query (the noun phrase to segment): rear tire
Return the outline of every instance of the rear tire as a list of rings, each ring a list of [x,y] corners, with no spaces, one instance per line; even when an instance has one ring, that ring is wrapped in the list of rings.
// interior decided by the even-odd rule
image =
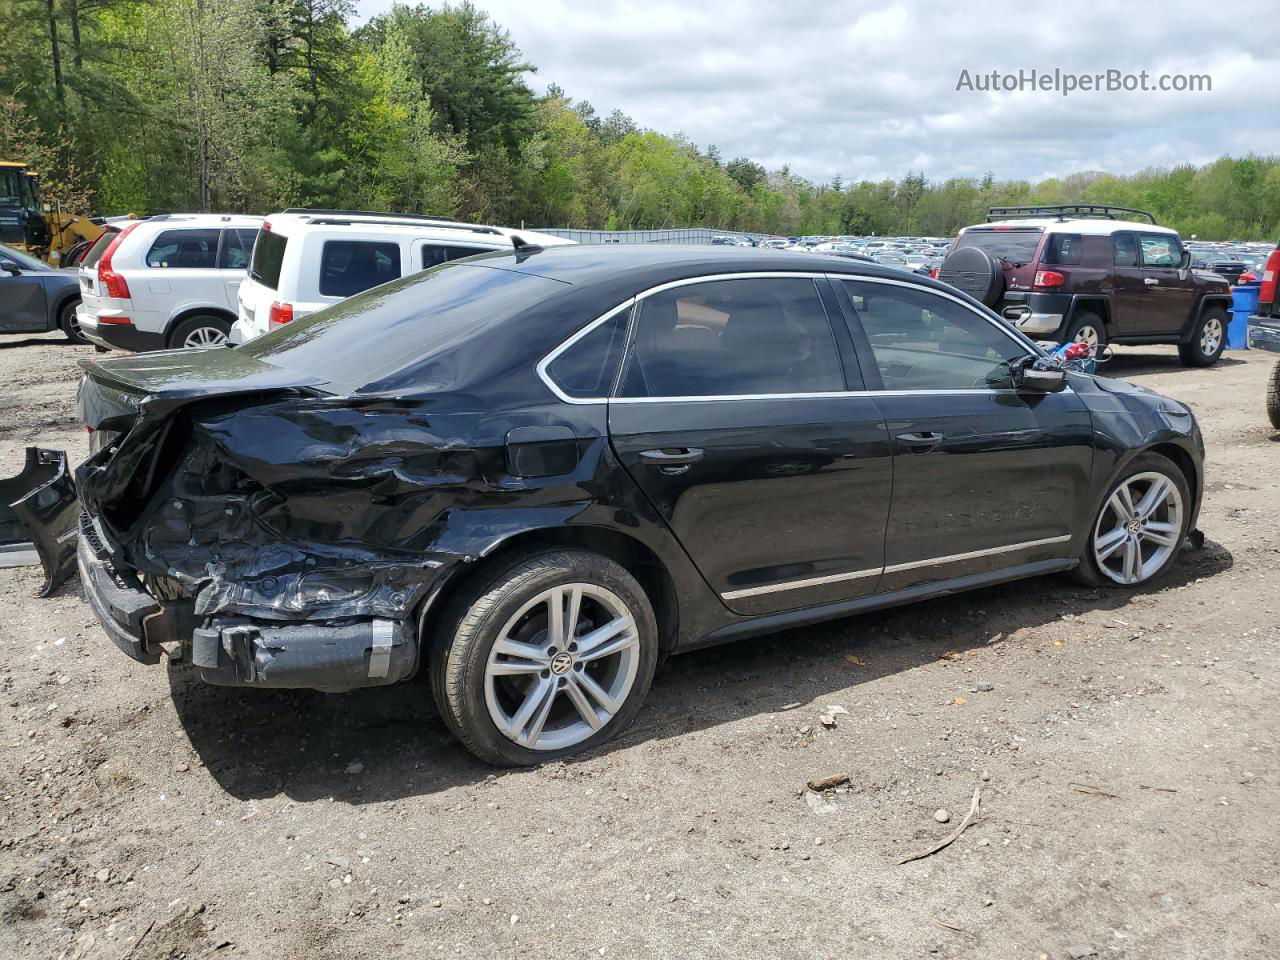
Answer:
[[[211,314],[189,316],[175,326],[169,336],[167,345],[171,348],[200,348],[226,345],[231,323],[224,318]]]
[[[1107,342],[1106,327],[1101,317],[1089,311],[1079,311],[1073,319],[1068,330],[1065,342],[1086,342],[1090,344],[1093,357],[1097,357]]]
[[[1076,580],[1090,587],[1139,587],[1163,575],[1173,563],[1187,534],[1193,505],[1187,479],[1175,463],[1160,454],[1144,453],[1136,457],[1112,484],[1092,515],[1079,564],[1072,573]],[[1151,494],[1152,503],[1146,503],[1146,494]]]
[[[1272,370],[1268,383],[1266,400],[1267,414],[1272,425],[1275,429],[1280,430],[1280,361],[1277,361]]]
[[[1217,362],[1226,346],[1228,319],[1224,310],[1219,307],[1211,307],[1204,310],[1196,324],[1190,342],[1178,346],[1180,357],[1184,365],[1192,367],[1208,367]]]
[[[86,345],[91,342],[81,332],[76,315],[76,310],[80,303],[78,298],[70,301],[62,306],[59,311],[59,326],[68,340],[73,343]]]
[[[626,730],[639,710],[651,684],[658,657],[658,629],[650,601],[633,575],[608,557],[576,549],[551,549],[518,556],[478,579],[453,600],[441,620],[428,658],[432,693],[446,724],[468,750],[484,761],[499,766],[530,766],[588,750]],[[561,610],[558,629],[552,610]]]

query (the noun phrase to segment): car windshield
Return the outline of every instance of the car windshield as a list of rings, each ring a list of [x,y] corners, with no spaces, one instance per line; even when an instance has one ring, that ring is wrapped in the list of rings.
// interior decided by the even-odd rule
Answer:
[[[1029,263],[1033,258],[1043,233],[1042,227],[1028,227],[1026,228],[989,228],[968,230],[960,236],[955,249],[974,247],[982,250],[992,257],[1020,264]]]
[[[7,246],[0,245],[0,255],[17,262],[22,269],[35,270],[50,269],[48,265],[37,259]]]
[[[24,207],[21,185],[21,178],[17,170],[9,169],[0,171],[0,207]]]
[[[288,324],[236,348],[237,352],[279,367],[309,374],[354,391],[404,370],[437,353],[504,324],[559,290],[568,289],[561,282],[518,272],[473,265],[455,261],[384,284]]]

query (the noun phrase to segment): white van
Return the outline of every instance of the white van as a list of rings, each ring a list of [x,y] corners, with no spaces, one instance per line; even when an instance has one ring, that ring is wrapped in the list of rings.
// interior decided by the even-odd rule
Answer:
[[[123,220],[110,223],[83,259],[79,268],[81,302],[76,315],[81,333],[96,345],[136,351],[183,347],[204,347],[224,344],[235,319],[236,297],[262,217],[258,216],[211,214],[170,214],[142,220]]]
[[[238,296],[238,317],[229,339],[239,344],[370,288],[452,260],[496,250],[512,250],[514,238],[534,246],[552,246],[574,242],[563,238],[527,231],[415,215],[292,208],[266,218],[258,234],[248,275],[240,286]]]

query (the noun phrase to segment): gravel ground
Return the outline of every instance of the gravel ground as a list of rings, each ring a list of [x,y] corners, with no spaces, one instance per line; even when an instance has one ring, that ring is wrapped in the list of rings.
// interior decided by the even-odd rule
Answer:
[[[76,582],[40,601],[33,569],[0,571],[0,957],[153,960],[172,957],[285,958],[465,957],[882,958],[1269,958],[1280,955],[1280,800],[1278,447],[1261,408],[1270,355],[1232,353],[1213,370],[1183,370],[1169,348],[1123,351],[1109,370],[1191,403],[1210,448],[1204,551],[1184,554],[1165,582],[1139,593],[1083,590],[1060,578],[1029,581],[674,658],[662,669],[635,729],[600,753],[530,771],[494,773],[450,741],[419,683],[366,696],[230,691],[195,684],[183,668],[141,667],[119,654],[99,631]],[[72,410],[77,360],[93,353],[49,337],[0,343],[0,468],[13,473],[27,443],[65,447],[76,461],[87,451]],[[954,845],[900,866],[953,831],[978,789],[982,814]],[[840,773],[850,782],[822,796],[805,794],[805,782]]]

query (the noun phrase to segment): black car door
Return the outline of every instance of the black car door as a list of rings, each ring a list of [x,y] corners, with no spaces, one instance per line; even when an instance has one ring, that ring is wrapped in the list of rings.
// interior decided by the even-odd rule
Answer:
[[[1093,452],[1091,422],[1086,406],[1070,389],[1058,394],[1023,394],[1012,389],[1008,363],[1031,350],[1000,322],[945,294],[911,284],[866,278],[838,281],[864,376],[885,418],[894,450],[893,497],[886,532],[882,592],[1071,555],[1081,516],[1089,516],[1088,484]]]
[[[48,311],[47,296],[42,275],[46,271],[36,270],[23,263],[0,254],[0,330],[7,332],[20,332],[43,331],[48,329]],[[10,266],[18,272],[10,272]]]
[[[837,330],[846,348],[841,351],[828,313],[839,315],[828,284],[819,275],[721,277],[672,285],[641,296],[619,386],[608,408],[612,446],[626,470],[659,511],[712,588],[737,613],[758,614],[861,596],[875,591],[879,580],[891,485],[890,449],[884,421],[872,398],[848,391],[861,386],[859,370],[852,369],[853,384],[847,382],[841,354],[852,355],[846,329]]]

